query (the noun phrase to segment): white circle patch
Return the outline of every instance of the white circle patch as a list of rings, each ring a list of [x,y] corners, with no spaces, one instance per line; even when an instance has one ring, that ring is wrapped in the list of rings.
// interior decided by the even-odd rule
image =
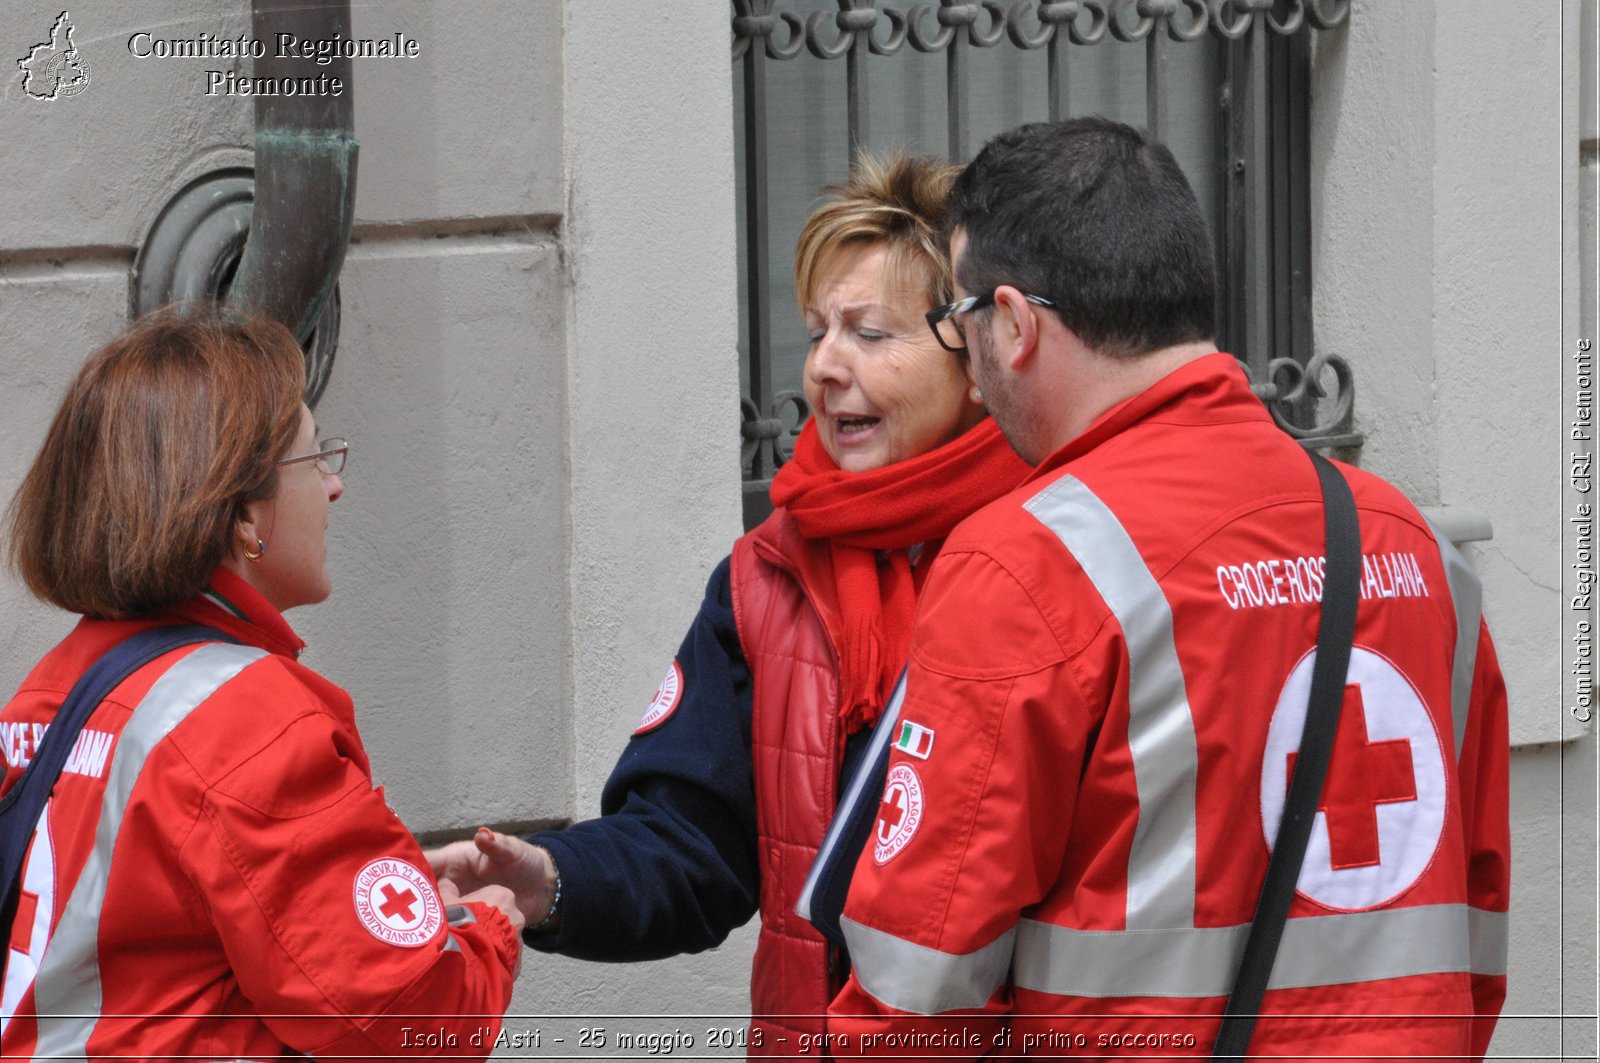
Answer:
[[[683,685],[683,676],[678,662],[674,659],[633,734],[640,735],[659,727],[672,715],[681,700]]]
[[[1448,785],[1443,748],[1433,719],[1413,684],[1392,662],[1371,650],[1353,647],[1333,755],[1298,882],[1298,892],[1327,907],[1351,912],[1385,905],[1411,888],[1431,863],[1443,837]],[[1302,736],[1316,652],[1311,650],[1297,663],[1282,688],[1268,733],[1260,790],[1262,823],[1269,849],[1275,842],[1287,792],[1289,767]]]
[[[357,874],[354,885],[354,903],[359,920],[372,935],[385,943],[401,947],[416,947],[432,941],[443,922],[442,905],[433,884],[424,873],[406,861],[390,858],[369,861]]]
[[[873,857],[876,863],[882,865],[892,858],[910,842],[920,823],[923,812],[922,785],[916,771],[908,764],[900,763],[890,769],[875,825]]]

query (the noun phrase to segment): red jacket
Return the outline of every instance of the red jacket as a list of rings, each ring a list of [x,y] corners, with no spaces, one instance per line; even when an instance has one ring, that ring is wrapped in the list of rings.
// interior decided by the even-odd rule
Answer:
[[[801,1036],[822,1033],[827,1005],[843,983],[829,972],[828,943],[793,907],[834,810],[844,736],[839,727],[836,640],[840,625],[828,563],[827,545],[803,540],[789,515],[781,509],[733,546],[730,575],[736,627],[752,677],[752,751],[759,847],[761,925],[752,970],[750,1055],[795,1055]]]
[[[1322,509],[1316,476],[1301,448],[1276,429],[1229,355],[1192,362],[1110,412],[1047,461],[1020,490],[977,513],[950,536],[921,599],[902,718],[917,739],[893,754],[875,840],[859,862],[844,920],[855,972],[831,1010],[830,1033],[852,1037],[849,1049],[977,1057],[984,1052],[1188,1057],[1209,1052],[1268,860],[1305,705],[1322,582]],[[1354,653],[1328,783],[1252,1050],[1265,1056],[1367,1058],[1402,1052],[1454,1059],[1482,1056],[1504,996],[1509,855],[1507,701],[1470,574],[1406,499],[1376,477],[1345,467],[1359,510],[1365,566]]]
[[[759,844],[761,925],[752,972],[752,1030],[750,1055],[821,1055],[827,1005],[842,985],[844,961],[794,908],[836,807],[846,738],[838,717],[839,686],[836,647],[843,625],[834,588],[830,547],[824,542],[802,538],[793,519],[782,508],[734,544],[730,576],[737,631],[752,677],[752,749]],[[926,544],[913,563],[913,582],[919,590],[939,544]]]
[[[7,953],[3,1039],[6,1056],[262,1058],[298,1052],[330,1056],[487,1055],[510,995],[518,942],[501,912],[480,904],[444,907],[419,847],[373,785],[348,694],[296,662],[302,643],[274,609],[240,580],[220,571],[209,594],[147,621],[83,621],[36,667],[0,715],[6,788],[16,783],[66,692],[94,660],[129,633],[160,623],[200,623],[219,629],[243,643],[183,647],[134,672],[91,716],[47,806],[24,869],[24,892]]]

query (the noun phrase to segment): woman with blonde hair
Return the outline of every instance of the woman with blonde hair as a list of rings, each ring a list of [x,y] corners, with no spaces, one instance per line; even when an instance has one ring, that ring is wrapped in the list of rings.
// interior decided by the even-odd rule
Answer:
[[[527,942],[536,949],[596,960],[646,959],[710,948],[759,909],[762,925],[752,975],[751,1054],[795,1054],[803,1037],[822,1034],[822,1015],[848,972],[846,957],[793,910],[850,766],[859,757],[905,661],[916,597],[945,536],[965,515],[1017,486],[1028,470],[988,419],[963,354],[944,349],[924,316],[953,295],[943,216],[955,167],[905,156],[880,166],[867,159],[808,219],[799,237],[793,282],[810,340],[803,383],[813,414],[772,486],[773,515],[739,540],[711,576],[701,610],[604,789],[599,818],[522,840],[489,832],[430,854],[436,870],[465,888],[496,881],[513,887],[530,925]]]

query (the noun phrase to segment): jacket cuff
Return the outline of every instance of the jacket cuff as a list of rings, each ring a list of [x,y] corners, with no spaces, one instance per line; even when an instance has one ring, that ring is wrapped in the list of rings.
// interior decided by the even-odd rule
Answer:
[[[543,952],[561,952],[573,939],[575,925],[582,922],[576,911],[581,905],[574,902],[585,893],[581,886],[584,870],[581,857],[561,840],[559,832],[542,832],[525,837],[526,841],[547,851],[556,867],[561,881],[560,913],[555,927],[545,931],[537,931],[531,926],[523,928],[522,940],[528,947]]]

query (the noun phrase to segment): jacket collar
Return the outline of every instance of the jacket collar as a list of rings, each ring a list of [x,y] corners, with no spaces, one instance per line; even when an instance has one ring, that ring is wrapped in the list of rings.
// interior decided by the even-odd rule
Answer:
[[[279,612],[257,591],[239,577],[220,567],[212,576],[208,591],[165,612],[172,618],[214,627],[248,645],[255,646],[276,654],[297,658],[306,645]]]
[[[1252,391],[1247,377],[1234,355],[1222,352],[1202,356],[1177,368],[1145,390],[1106,411],[1084,431],[1044,459],[1027,481],[1037,481],[1140,423],[1155,422],[1176,425],[1200,425],[1244,421],[1271,421],[1271,415]]]

